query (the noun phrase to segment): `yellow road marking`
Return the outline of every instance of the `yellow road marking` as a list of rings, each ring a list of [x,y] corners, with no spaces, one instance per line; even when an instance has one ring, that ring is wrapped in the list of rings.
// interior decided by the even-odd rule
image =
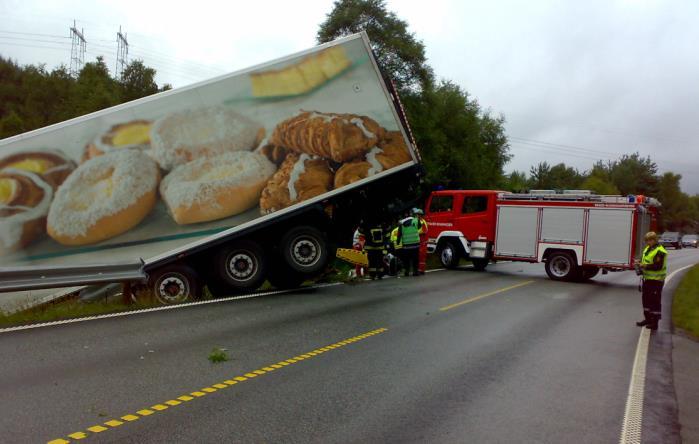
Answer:
[[[156,404],[146,409],[139,410],[135,413],[140,416],[129,414],[122,416],[121,420],[115,419],[109,420],[103,424],[113,428],[124,424],[124,421],[130,422],[168,409],[168,406],[176,406],[182,403],[181,401],[190,401],[196,398],[203,397],[220,389],[263,375],[275,370],[319,355],[324,352],[333,350],[353,343],[388,330],[387,328],[380,328],[369,332],[331,344],[277,363],[244,374],[244,376],[238,376],[225,380],[221,383],[214,384],[210,387],[203,388],[199,391],[190,392],[190,395],[183,395],[175,399],[166,401],[161,404]],[[81,431],[66,435],[70,438],[76,440],[87,438],[89,434]],[[96,425],[86,429],[87,432],[96,433],[100,433],[110,429],[100,425]],[[59,438],[48,442],[48,444],[70,444],[69,440]],[[499,291],[505,291],[505,289]]]
[[[109,429],[107,428],[99,425],[95,425],[97,426],[94,426],[87,428],[87,430],[94,433],[99,433]]]
[[[491,296],[501,293],[533,283],[534,281],[525,281],[520,283],[478,295],[462,301],[449,305],[440,308],[439,311],[446,311],[475,301]]]

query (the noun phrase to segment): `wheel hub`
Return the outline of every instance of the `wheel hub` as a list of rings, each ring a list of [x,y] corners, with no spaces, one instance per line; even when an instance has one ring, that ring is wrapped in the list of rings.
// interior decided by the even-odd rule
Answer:
[[[314,263],[318,260],[318,248],[316,244],[311,240],[307,239],[301,239],[294,242],[293,254],[294,260],[300,264],[306,266],[310,265]]]
[[[246,253],[238,253],[230,256],[228,263],[229,263],[228,270],[230,276],[236,280],[249,280],[254,274],[256,269],[254,257]]]
[[[181,301],[187,298],[189,293],[189,288],[188,284],[184,278],[178,275],[172,275],[162,278],[158,286],[158,297],[162,302],[169,303],[173,303]]]
[[[557,257],[552,260],[551,269],[555,275],[559,277],[563,277],[567,275],[570,271],[570,265],[569,261],[564,258]]]
[[[453,253],[451,249],[450,248],[446,248],[442,250],[441,257],[443,264],[450,264],[452,261],[453,257]]]

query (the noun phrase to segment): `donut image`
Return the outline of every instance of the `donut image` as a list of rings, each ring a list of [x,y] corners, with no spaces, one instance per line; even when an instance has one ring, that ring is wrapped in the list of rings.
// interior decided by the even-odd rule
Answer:
[[[179,165],[205,157],[211,157],[231,151],[249,151],[256,147],[264,137],[264,128],[250,119],[225,106],[213,106],[191,110],[187,110],[170,114],[156,121],[151,131],[151,144],[153,157],[164,170],[170,170]]]
[[[0,170],[11,168],[26,171],[37,174],[56,188],[62,183],[75,168],[75,163],[58,150],[48,150],[44,151],[37,151],[23,152],[12,154],[0,159]]]
[[[146,150],[150,148],[150,133],[152,126],[152,122],[147,120],[135,120],[129,122],[115,125],[96,137],[93,142],[89,143],[86,147],[83,156],[83,161],[96,157],[115,150],[126,149],[135,149]]]
[[[263,154],[249,151],[232,151],[209,158],[202,158],[177,167],[164,178],[160,186],[160,192],[174,220],[179,224],[187,224],[215,220],[241,213],[257,205],[262,190],[276,170],[276,166]]]
[[[48,213],[47,226],[48,234],[59,243],[72,246],[93,244],[116,236],[136,226],[151,210],[156,202],[157,190],[160,174],[157,164],[143,152],[135,150],[124,150],[113,152],[93,158],[80,165],[59,188]]]
[[[53,188],[38,175],[28,171],[10,168],[0,171],[0,253],[7,253],[25,247],[45,232],[46,218],[53,195]]]

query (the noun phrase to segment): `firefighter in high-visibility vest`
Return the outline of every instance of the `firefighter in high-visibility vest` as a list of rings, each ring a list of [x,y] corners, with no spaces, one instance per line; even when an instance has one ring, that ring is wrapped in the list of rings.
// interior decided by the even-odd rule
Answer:
[[[419,274],[424,274],[426,270],[427,248],[427,235],[428,227],[427,223],[422,216],[425,213],[420,209],[413,209],[413,215],[418,219],[419,225],[419,234],[420,242],[419,246],[418,263],[418,270]]]
[[[369,265],[368,268],[369,274],[372,280],[377,278],[381,279],[383,275],[383,257],[386,252],[387,237],[385,234],[383,226],[379,223],[374,223],[368,225],[363,231],[365,235],[365,240],[364,249],[367,253]]]
[[[644,326],[652,330],[657,330],[659,321],[661,317],[661,303],[662,291],[667,272],[667,252],[663,246],[658,243],[658,238],[656,232],[649,232],[645,235],[646,245],[643,251],[640,268],[643,277],[642,292],[642,301],[644,313],[644,320],[636,322],[637,326]]]
[[[404,219],[400,221],[398,235],[398,239],[401,243],[403,247],[402,252],[404,263],[404,276],[408,277],[412,269],[413,276],[418,276],[419,249],[420,245],[420,233],[419,235],[420,226],[419,217],[413,216]]]

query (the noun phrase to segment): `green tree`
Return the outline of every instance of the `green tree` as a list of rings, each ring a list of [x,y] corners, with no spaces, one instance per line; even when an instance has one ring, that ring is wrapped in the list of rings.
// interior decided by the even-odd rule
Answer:
[[[607,168],[610,180],[617,187],[621,194],[640,194],[652,196],[656,194],[658,181],[657,176],[657,165],[648,157],[641,157],[639,153],[635,153],[630,155],[623,155],[619,160],[613,161],[608,163]]]
[[[596,175],[590,175],[581,184],[580,188],[586,190],[590,190],[598,194],[605,195],[617,195],[621,193],[619,191],[614,184],[608,181],[603,178]]]
[[[155,80],[156,70],[145,66],[142,60],[134,60],[124,69],[120,83],[121,91],[121,99],[126,102],[130,101],[156,93],[160,90]]]
[[[336,0],[332,10],[321,25],[317,33],[317,43],[324,43],[345,36],[362,31],[366,31],[370,39],[372,47],[379,64],[386,73],[396,84],[399,91],[408,90],[420,90],[428,88],[433,82],[433,75],[432,70],[427,63],[424,44],[416,38],[414,34],[408,31],[408,26],[406,22],[398,18],[395,13],[388,11],[384,0]]]
[[[516,170],[505,176],[502,187],[504,190],[513,192],[518,193],[523,193],[528,191],[530,187],[530,182],[525,172]]]

